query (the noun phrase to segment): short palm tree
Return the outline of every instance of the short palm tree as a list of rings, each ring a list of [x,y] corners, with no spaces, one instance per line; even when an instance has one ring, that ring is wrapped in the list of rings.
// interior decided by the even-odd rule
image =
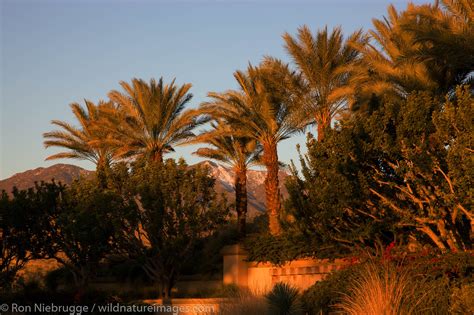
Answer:
[[[228,125],[221,121],[216,124],[212,123],[212,129],[197,136],[191,143],[202,143],[207,144],[211,147],[198,149],[194,154],[207,158],[219,161],[230,166],[234,173],[235,204],[237,215],[237,222],[238,232],[240,236],[245,235],[247,208],[247,171],[249,166],[260,164],[260,157],[262,149],[258,142],[251,138],[245,136],[241,136]]]
[[[332,119],[339,113],[347,108],[348,103],[352,102],[355,88],[350,83],[350,75],[356,62],[358,62],[360,54],[352,45],[365,46],[366,39],[361,30],[354,33],[345,41],[341,29],[336,27],[329,35],[327,28],[317,32],[314,36],[306,25],[298,29],[297,39],[286,32],[283,36],[286,49],[301,74],[303,81],[303,90],[301,96],[305,99],[301,113],[308,119],[308,123],[317,123],[318,140],[323,140],[325,129],[330,128]]]
[[[53,119],[52,124],[57,126],[63,129],[49,132],[42,134],[45,139],[44,144],[46,148],[53,147],[59,147],[67,150],[66,151],[47,156],[46,160],[61,159],[65,158],[87,160],[96,164],[97,176],[103,186],[105,183],[105,175],[111,164],[116,159],[116,151],[111,147],[106,145],[106,140],[108,136],[107,131],[98,127],[98,122],[103,119],[102,111],[113,109],[113,105],[109,102],[100,102],[96,105],[89,101],[85,100],[85,108],[77,103],[72,103],[70,106],[74,115],[80,126],[76,127],[66,122]]]
[[[118,156],[125,158],[143,158],[148,161],[162,163],[164,154],[174,151],[173,147],[184,143],[194,136],[193,129],[197,126],[206,122],[203,118],[197,117],[193,110],[185,110],[186,106],[193,97],[189,92],[192,84],[185,84],[177,87],[174,80],[169,84],[163,84],[163,77],[156,81],[152,78],[148,84],[143,80],[134,78],[131,83],[120,82],[124,92],[112,91],[108,94],[110,99],[117,105],[117,109],[108,114],[108,121],[105,125],[113,136],[113,143],[118,149]]]
[[[285,87],[295,76],[286,65],[277,60],[268,59],[257,67],[249,65],[246,72],[236,71],[234,76],[240,88],[239,90],[232,90],[222,93],[209,93],[208,96],[213,100],[202,104],[200,111],[215,118],[224,120],[232,129],[236,130],[244,136],[254,139],[262,145],[263,152],[262,161],[267,170],[265,183],[267,212],[269,216],[269,224],[270,232],[274,235],[280,234],[281,230],[279,219],[281,208],[278,173],[279,169],[277,146],[280,141],[288,138],[293,134],[303,129],[303,125],[296,117],[298,107],[292,100],[292,96]]]

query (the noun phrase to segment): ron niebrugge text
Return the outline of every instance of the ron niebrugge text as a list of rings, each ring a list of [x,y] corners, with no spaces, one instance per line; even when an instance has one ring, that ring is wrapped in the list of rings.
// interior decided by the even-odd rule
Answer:
[[[12,303],[11,305],[3,304],[1,306],[0,312],[25,313],[33,312],[38,313],[66,313],[72,315],[80,315],[86,313],[164,313],[176,315],[183,313],[195,313],[193,314],[203,313],[212,314],[216,312],[213,305],[163,305],[159,304],[149,305],[123,305],[116,303],[111,303],[103,305],[93,304],[92,306],[80,305],[62,305],[39,303],[28,305],[23,305]]]

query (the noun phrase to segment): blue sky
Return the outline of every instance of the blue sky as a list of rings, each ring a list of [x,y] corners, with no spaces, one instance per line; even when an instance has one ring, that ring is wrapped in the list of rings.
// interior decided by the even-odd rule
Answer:
[[[93,170],[91,163],[72,160],[44,161],[45,157],[59,151],[55,149],[43,149],[42,133],[52,130],[51,120],[56,119],[74,122],[68,104],[88,99],[95,102],[106,97],[108,91],[119,88],[119,80],[129,81],[134,77],[146,79],[163,77],[167,82],[176,77],[178,83],[191,82],[194,96],[190,106],[195,107],[205,99],[208,91],[221,91],[236,87],[232,74],[237,69],[244,69],[249,62],[258,63],[265,54],[289,60],[283,48],[281,36],[285,31],[294,34],[299,26],[306,24],[312,29],[341,25],[346,35],[359,28],[370,29],[372,17],[381,18],[386,12],[387,4],[392,3],[399,9],[406,7],[407,1],[359,0],[306,1],[302,0],[192,1],[140,1],[84,0],[44,1],[0,0],[1,9],[0,124],[0,180],[28,169],[55,164],[59,162],[75,164]],[[298,142],[304,147],[305,136],[300,134],[279,145],[280,160],[287,162],[297,158],[295,147]],[[200,160],[191,154],[197,147],[179,147],[170,157],[182,156],[191,164]]]

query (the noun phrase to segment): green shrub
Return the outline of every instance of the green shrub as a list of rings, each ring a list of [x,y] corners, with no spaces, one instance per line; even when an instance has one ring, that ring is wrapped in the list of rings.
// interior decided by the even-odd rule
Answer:
[[[296,315],[303,314],[303,306],[300,299],[299,293],[297,289],[285,283],[280,282],[276,284],[270,292],[266,295],[266,299],[268,303],[269,307],[270,314],[281,315]]]
[[[330,273],[324,280],[316,282],[315,284],[302,293],[302,299],[303,305],[308,314],[320,315],[321,314],[328,314],[333,311],[335,305],[341,302],[344,294],[348,291],[350,282],[354,279],[357,272],[362,267],[358,264],[349,266],[341,270]]]

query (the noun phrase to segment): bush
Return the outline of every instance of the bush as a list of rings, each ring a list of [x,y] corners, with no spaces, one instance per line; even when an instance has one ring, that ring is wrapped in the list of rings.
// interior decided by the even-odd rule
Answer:
[[[383,287],[383,284],[392,285],[392,298],[394,294],[403,294],[398,296],[406,307],[410,307],[410,312],[417,314],[446,314],[460,310],[459,312],[472,306],[472,297],[469,293],[474,283],[474,255],[469,253],[450,253],[442,255],[422,254],[418,253],[409,255],[405,254],[395,257],[388,255],[382,258],[372,258],[360,263],[332,273],[325,279],[315,284],[303,293],[303,301],[305,308],[309,314],[327,314],[338,311],[338,306],[346,302],[367,304],[364,300],[363,294],[378,287]],[[382,300],[389,301],[389,291]],[[366,269],[372,265],[370,274]],[[374,301],[374,293],[369,297]],[[368,314],[370,310],[363,309]],[[395,289],[401,291],[396,293]]]
[[[330,273],[324,280],[316,282],[315,284],[302,293],[302,299],[303,305],[308,314],[316,315],[323,314],[328,314],[334,310],[334,306],[342,301],[343,294],[349,290],[349,284],[361,268],[360,264],[349,266],[341,270]]]

